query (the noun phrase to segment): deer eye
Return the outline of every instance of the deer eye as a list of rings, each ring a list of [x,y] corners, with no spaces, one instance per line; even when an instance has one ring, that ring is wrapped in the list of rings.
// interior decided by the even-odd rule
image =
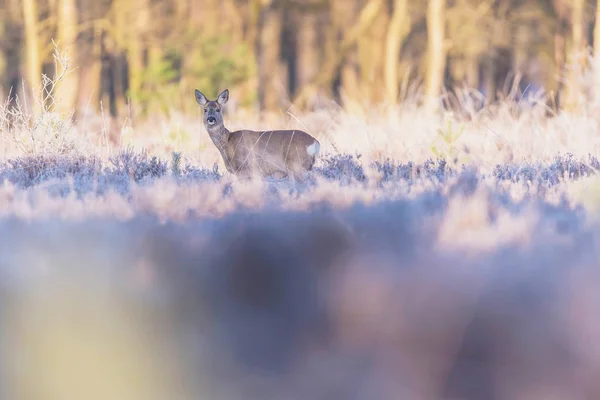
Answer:
[[[219,109],[215,110],[218,112],[221,112],[221,110]]]
[[[205,112],[209,111],[205,108],[204,111]]]

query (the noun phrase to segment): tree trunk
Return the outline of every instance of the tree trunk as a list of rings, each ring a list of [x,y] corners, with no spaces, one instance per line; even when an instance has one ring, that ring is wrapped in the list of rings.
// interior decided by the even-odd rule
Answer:
[[[558,26],[554,35],[554,59],[555,75],[557,78],[556,87],[555,102],[560,108],[560,105],[563,101],[563,96],[564,86],[563,82],[565,62],[566,44],[566,35],[568,23],[566,15],[565,4],[561,1],[557,1],[555,7],[556,8],[557,22]]]
[[[302,15],[298,36],[298,66],[296,87],[300,88],[309,83],[311,79],[315,76],[319,66],[319,59],[318,54],[319,40],[317,30],[317,23],[316,16],[309,13]]]
[[[392,18],[389,24],[386,41],[386,56],[384,70],[384,77],[387,101],[394,105],[398,100],[399,79],[398,76],[398,66],[401,48],[404,40],[410,31],[410,17],[408,13],[408,0],[395,0]]]
[[[20,19],[21,11],[21,7],[20,0],[8,0],[5,27],[6,38],[4,50],[6,63],[2,83],[5,88],[5,96],[11,95],[10,101],[14,103],[15,94],[20,91],[21,79],[20,67],[22,62],[21,49],[23,46],[23,34],[22,23]]]
[[[332,9],[335,2],[330,2],[330,6],[327,15],[321,21],[322,46],[321,59],[319,65],[320,70],[313,80],[317,77],[330,62],[339,52],[339,35],[338,30],[335,24],[336,13]],[[315,94],[319,91],[327,97],[331,98],[337,95],[338,88],[334,86],[340,65],[337,65],[329,73],[327,77],[323,77],[323,81],[312,89],[309,84],[302,89],[309,95]],[[340,59],[340,64],[345,60],[348,65],[348,59],[344,60]],[[355,70],[353,74],[358,74]]]
[[[138,108],[143,106],[136,101],[141,89],[142,89],[144,68],[145,64],[144,59],[144,53],[147,37],[146,33],[150,23],[149,7],[148,0],[136,0],[136,7],[132,10],[134,18],[132,24],[128,37],[127,45],[129,78],[128,81],[128,96],[132,99],[135,104],[133,117],[135,118]],[[144,112],[143,107],[138,111]]]
[[[444,43],[445,19],[445,0],[429,0],[426,19],[427,19],[427,33],[428,37],[427,46],[427,64],[425,82],[425,103],[427,107],[434,109],[439,106],[439,97],[442,87],[445,67],[446,53]]]
[[[259,42],[257,56],[258,64],[259,86],[258,91],[259,103],[261,110],[275,110],[279,105],[279,99],[278,88],[281,84],[280,67],[279,69],[280,59],[281,15],[280,10],[276,9],[270,0],[267,0],[262,6],[260,11],[258,24]]]
[[[362,9],[356,22],[346,31],[336,52],[327,51],[324,60],[320,65],[318,74],[312,80],[310,84],[304,86],[298,95],[295,100],[298,105],[303,105],[307,99],[317,88],[321,88],[331,83],[349,51],[357,42],[361,36],[372,24],[375,20],[383,4],[382,0],[370,0]]]
[[[568,52],[569,66],[569,70],[566,98],[565,109],[570,110],[574,110],[580,102],[583,90],[580,80],[580,75],[585,64],[584,43],[584,12],[585,0],[573,0],[572,19],[572,38],[571,45]]]
[[[112,5],[113,11],[112,16],[113,34],[109,36],[108,32],[103,32],[99,37],[101,76],[101,99],[104,109],[109,105],[110,113],[113,117],[118,116],[121,111],[125,109],[125,103],[129,104],[131,82],[129,80],[131,69],[128,57],[130,49],[134,40],[136,30],[131,25],[136,11],[131,0],[114,0]],[[134,43],[132,50],[136,50]],[[127,112],[131,111],[130,107]]]
[[[89,106],[93,111],[99,111],[99,101],[101,97],[101,75],[102,65],[101,61],[102,51],[102,29],[94,24],[95,19],[99,17],[101,12],[99,8],[97,0],[87,0],[81,4],[81,16],[82,22],[87,24],[91,23],[91,27],[82,33],[81,42],[86,43],[77,54],[79,69],[73,72],[79,74],[78,80],[79,80],[76,106],[77,112],[85,112]]]
[[[332,22],[333,33],[332,42],[334,45],[334,54],[339,53],[339,38],[346,36],[350,27],[352,27],[356,20],[360,10],[360,6],[358,0],[336,0],[331,3],[330,13]],[[343,59],[340,66],[339,77],[340,92],[343,93],[346,98],[359,100],[360,96],[359,81],[360,65],[358,44],[349,46]],[[335,75],[331,78],[336,79]],[[331,81],[329,85],[334,84]]]
[[[285,93],[292,97],[295,93],[297,88],[296,84],[298,79],[297,75],[298,47],[297,48],[298,36],[298,28],[302,23],[300,16],[288,7],[283,7],[281,18],[281,33],[280,37],[281,43],[281,50],[280,59],[283,65],[282,66],[281,74],[283,79],[282,85]]]
[[[38,33],[38,24],[39,26],[37,4],[37,0],[22,0],[23,13],[25,33],[26,55],[26,81],[28,86],[32,89],[38,91],[41,87],[42,71],[41,50]],[[32,105],[35,110],[40,110],[35,101]]]
[[[362,101],[377,102],[382,100],[386,97],[384,76],[385,66],[385,46],[388,28],[389,18],[389,11],[387,2],[383,2],[376,15],[373,23],[365,33],[359,42],[359,62],[361,75],[360,90],[357,98]]]
[[[71,60],[71,65],[68,69],[75,68],[78,61],[77,52],[78,15],[75,0],[60,0],[58,6],[58,17],[57,21],[58,29],[58,38],[61,51],[66,53]],[[58,112],[70,112],[76,107],[77,93],[79,85],[79,75],[78,71],[67,71],[67,73],[59,84],[57,88],[56,107]]]

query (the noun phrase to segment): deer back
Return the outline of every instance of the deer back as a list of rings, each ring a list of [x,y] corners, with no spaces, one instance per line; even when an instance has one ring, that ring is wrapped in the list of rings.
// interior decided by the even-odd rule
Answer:
[[[258,169],[258,173],[270,175],[279,172],[286,174],[290,172],[297,174],[304,170],[310,170],[319,151],[320,145],[318,141],[306,132],[299,130],[282,130],[262,131],[240,130],[231,133],[228,142],[227,152],[233,168],[239,172]]]

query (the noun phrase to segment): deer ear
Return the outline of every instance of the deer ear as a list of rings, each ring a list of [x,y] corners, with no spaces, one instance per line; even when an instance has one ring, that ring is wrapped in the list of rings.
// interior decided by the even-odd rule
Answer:
[[[228,89],[226,89],[220,94],[219,95],[217,101],[221,106],[225,105],[228,101],[229,97],[229,93]]]
[[[196,101],[201,105],[203,106],[207,104],[208,102],[208,100],[205,95],[200,92],[200,91],[196,89],[195,92]]]

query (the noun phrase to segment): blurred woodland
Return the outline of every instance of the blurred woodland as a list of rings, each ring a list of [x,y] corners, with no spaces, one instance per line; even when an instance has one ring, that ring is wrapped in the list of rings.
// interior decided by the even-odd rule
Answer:
[[[115,116],[142,116],[151,113],[194,112],[193,88],[199,88],[211,98],[226,87],[232,90],[233,107],[257,106],[262,110],[285,110],[292,104],[303,109],[314,107],[318,98],[332,98],[344,104],[352,101],[367,105],[399,102],[411,93],[422,93],[422,101],[437,104],[444,91],[475,93],[482,103],[494,101],[512,91],[544,92],[543,98],[555,107],[568,107],[581,100],[581,93],[600,86],[600,78],[582,81],[580,71],[595,60],[591,56],[593,46],[600,47],[600,31],[593,28],[600,15],[598,4],[583,0],[0,0],[0,94],[4,99],[15,93],[22,94],[44,85],[43,73],[52,78],[57,72],[53,52],[53,40],[69,55],[73,71],[62,78],[57,88],[61,108],[78,112],[89,109]]]

